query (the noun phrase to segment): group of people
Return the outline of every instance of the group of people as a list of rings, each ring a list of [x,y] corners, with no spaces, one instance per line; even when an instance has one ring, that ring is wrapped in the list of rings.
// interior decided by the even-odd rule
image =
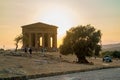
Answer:
[[[24,50],[25,53],[28,53],[28,51],[31,56],[32,52],[32,48],[29,48],[25,47]]]

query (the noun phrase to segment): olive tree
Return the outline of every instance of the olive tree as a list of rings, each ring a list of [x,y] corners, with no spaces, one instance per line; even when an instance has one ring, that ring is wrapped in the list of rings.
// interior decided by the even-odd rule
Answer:
[[[17,36],[17,38],[16,36],[14,40],[15,42],[16,47],[15,51],[17,51],[18,46],[19,42],[22,42],[23,40],[23,35],[21,34]]]
[[[60,53],[64,55],[73,54],[75,54],[78,59],[78,61],[76,62],[81,63],[89,63],[87,59],[86,60],[86,56],[90,56],[98,54],[96,55],[98,55],[101,49],[101,43],[100,45],[101,41],[101,32],[100,30],[96,30],[93,26],[89,25],[84,26],[80,25],[82,26],[73,27],[69,30],[66,32],[66,35],[63,40],[63,43],[60,47]]]

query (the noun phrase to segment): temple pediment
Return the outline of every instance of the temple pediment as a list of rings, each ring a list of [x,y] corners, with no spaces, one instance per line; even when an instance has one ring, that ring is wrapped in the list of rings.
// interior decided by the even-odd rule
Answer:
[[[44,23],[39,22],[31,24],[20,26],[23,28],[32,28],[30,29],[35,28],[33,29],[38,28],[43,28],[41,29],[45,28],[49,29],[50,28],[57,28],[57,26],[51,25]]]

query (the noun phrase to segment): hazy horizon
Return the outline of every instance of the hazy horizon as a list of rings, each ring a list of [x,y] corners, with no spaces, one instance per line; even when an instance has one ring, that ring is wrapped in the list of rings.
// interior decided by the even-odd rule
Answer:
[[[38,22],[41,22],[58,26],[58,45],[62,44],[61,43],[61,40],[65,34],[66,32],[66,30],[68,30],[72,27],[79,25],[85,25],[90,24],[96,28],[97,29],[101,30],[102,34],[102,44],[108,44],[119,43],[120,41],[120,35],[119,37],[120,31],[120,0],[77,0],[1,0],[0,3],[0,38],[0,48],[3,48],[5,44],[5,48],[15,48],[14,42],[14,38],[22,32],[21,26]]]

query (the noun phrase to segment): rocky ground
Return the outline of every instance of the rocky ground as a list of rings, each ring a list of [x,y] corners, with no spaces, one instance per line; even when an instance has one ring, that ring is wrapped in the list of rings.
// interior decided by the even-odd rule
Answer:
[[[74,55],[64,56],[60,57],[60,54],[57,52],[47,52],[43,54],[44,53],[38,52],[34,52],[31,57],[30,55],[23,52],[17,52],[17,53],[9,51],[3,51],[5,52],[0,52],[0,78],[20,76],[28,75],[29,77],[29,75],[42,74],[55,73],[71,71],[76,71],[94,69],[94,68],[109,67],[107,66],[112,67],[116,66],[120,67],[120,60],[113,60],[113,62],[111,63],[103,63],[101,58],[96,58],[98,59],[92,58],[88,58],[89,61],[94,63],[94,65],[82,64],[76,64],[75,61],[76,61],[76,57]]]

